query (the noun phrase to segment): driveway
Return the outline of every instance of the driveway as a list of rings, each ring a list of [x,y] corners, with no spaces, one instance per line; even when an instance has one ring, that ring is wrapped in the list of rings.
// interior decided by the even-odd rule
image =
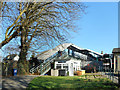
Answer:
[[[19,90],[23,89],[21,90],[25,89],[26,89],[26,88],[30,82],[30,81],[36,77],[39,77],[41,75],[29,75],[25,76],[18,76],[4,77],[2,79],[2,90],[18,90],[21,89]]]

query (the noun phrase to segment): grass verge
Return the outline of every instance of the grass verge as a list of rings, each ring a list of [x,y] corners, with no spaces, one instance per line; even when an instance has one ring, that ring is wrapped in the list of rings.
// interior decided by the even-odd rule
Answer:
[[[108,79],[106,78],[98,79],[100,78],[92,79],[83,79],[78,77],[80,76],[72,76],[74,77],[66,76],[57,76],[59,77],[51,76],[43,76],[35,78],[29,83],[29,84],[27,88],[27,90],[36,89],[41,90],[45,89],[43,90],[49,89],[53,89],[51,90],[56,89],[61,90],[65,89],[66,90],[73,89],[71,90],[86,89],[90,88],[95,89],[106,89],[104,88],[108,89],[107,88],[109,89],[118,88],[118,86]]]

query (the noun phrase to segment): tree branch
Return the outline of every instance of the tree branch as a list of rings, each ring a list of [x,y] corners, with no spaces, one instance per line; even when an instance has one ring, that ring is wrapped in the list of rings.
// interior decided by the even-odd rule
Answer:
[[[9,38],[8,37],[8,35],[7,34],[10,28],[15,25],[22,15],[26,10],[28,8],[26,7],[20,14],[12,25],[7,28],[5,35],[5,39]]]
[[[19,31],[15,31],[10,37],[5,39],[5,40],[0,43],[0,49],[6,44],[9,42],[18,35]]]

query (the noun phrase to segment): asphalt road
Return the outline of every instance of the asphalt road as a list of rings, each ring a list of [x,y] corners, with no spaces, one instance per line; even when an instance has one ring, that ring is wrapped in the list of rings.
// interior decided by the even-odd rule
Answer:
[[[26,88],[30,81],[36,77],[41,76],[39,75],[31,75],[27,76],[18,76],[4,77],[2,79],[2,90],[21,90],[22,88],[22,90],[26,89]]]

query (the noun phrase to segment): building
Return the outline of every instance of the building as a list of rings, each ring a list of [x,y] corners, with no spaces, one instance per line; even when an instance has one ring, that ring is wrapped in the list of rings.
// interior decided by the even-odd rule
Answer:
[[[70,76],[74,76],[74,72],[78,70],[81,70],[80,65],[81,61],[76,59],[70,58],[66,58],[68,59],[56,59],[54,62],[54,69],[57,70],[55,69],[59,70],[59,72],[58,76],[64,76],[65,75],[66,76],[68,72],[69,77]],[[62,73],[60,73],[64,70],[66,72]],[[62,71],[61,72],[61,70],[62,70]]]
[[[13,60],[14,61],[18,61],[19,60],[19,56],[16,54],[12,54],[7,56],[2,60],[4,61],[8,61],[9,62]]]
[[[114,48],[112,52],[114,56],[114,72],[116,72],[120,71],[120,48]]]
[[[111,68],[113,71],[114,65],[113,61],[114,62],[113,58],[113,54],[104,54],[102,59],[103,63],[103,70],[105,71],[109,71]]]
[[[101,63],[101,61],[99,61],[102,56],[102,54],[100,54],[91,50],[87,49],[84,49],[77,46],[73,44],[69,43],[66,43],[62,44],[52,49],[45,51],[39,55],[37,55],[37,59],[42,61],[43,63],[40,65],[34,67],[29,71],[32,73],[39,72],[40,75],[43,75],[50,71],[51,69],[55,70],[59,70],[55,72],[69,72],[69,75],[72,76],[74,71],[81,70],[86,70],[86,72],[94,72],[94,70],[95,68],[97,72],[99,68],[99,66],[103,65]],[[58,75],[60,75],[59,73]]]
[[[12,75],[12,69],[16,69],[17,67],[17,63],[19,59],[19,56],[16,54],[12,54],[7,56],[3,59],[2,66],[2,73],[3,77],[4,75],[8,76],[6,75]]]

